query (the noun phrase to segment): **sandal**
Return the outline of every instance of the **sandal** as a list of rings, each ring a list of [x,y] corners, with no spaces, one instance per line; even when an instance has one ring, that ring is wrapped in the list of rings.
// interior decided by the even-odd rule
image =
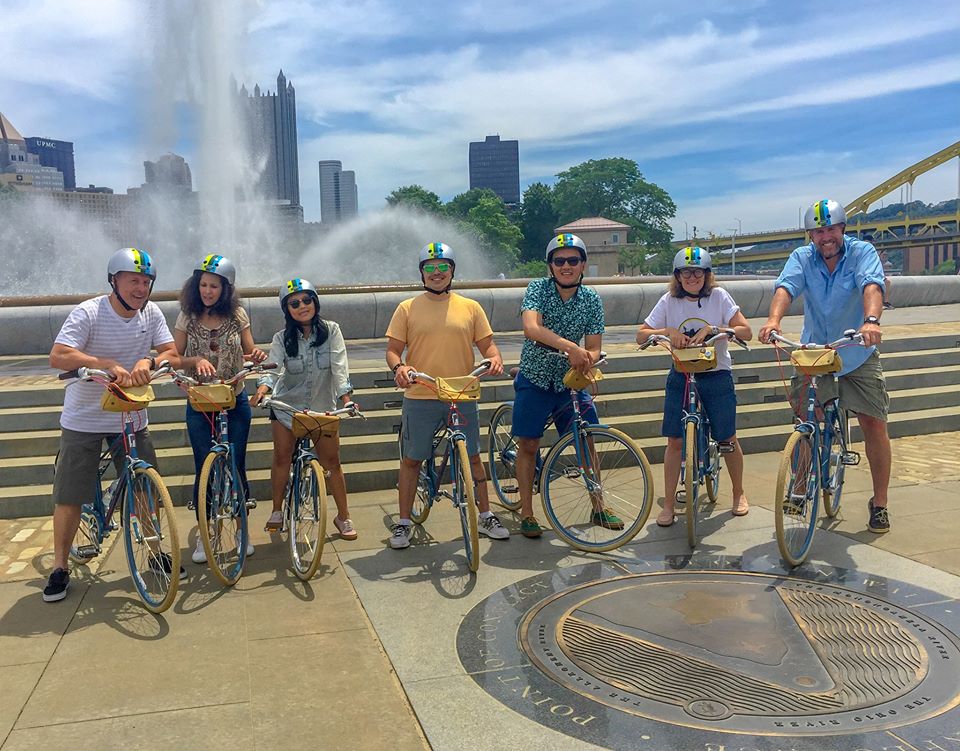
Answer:
[[[265,531],[277,531],[281,529],[283,524],[282,511],[273,511],[267,521],[264,527]]]
[[[748,514],[750,506],[745,498],[735,500],[732,506],[732,516],[744,516]]]
[[[349,518],[342,520],[337,516],[335,516],[333,522],[340,535],[341,539],[349,541],[356,540],[358,536],[351,519]]]
[[[660,512],[656,519],[657,525],[661,527],[669,527],[673,525],[675,520],[675,515],[673,511],[668,511],[665,509]]]

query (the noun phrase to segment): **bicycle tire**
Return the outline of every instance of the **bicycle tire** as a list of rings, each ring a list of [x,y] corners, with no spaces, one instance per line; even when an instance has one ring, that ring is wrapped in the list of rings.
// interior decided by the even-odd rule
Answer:
[[[843,459],[846,448],[846,430],[845,419],[840,410],[834,408],[829,411],[833,425],[822,433],[822,455],[828,457],[827,471],[822,484],[822,499],[825,513],[830,519],[838,515],[845,474],[845,466]]]
[[[70,560],[77,565],[85,565],[95,558],[100,552],[102,539],[99,521],[90,504],[85,504],[82,508],[79,526],[73,542],[70,547],[68,555]],[[92,546],[97,550],[90,555],[79,555],[78,548]]]
[[[322,467],[316,459],[302,462],[297,473],[297,484],[292,489],[288,510],[287,528],[292,568],[297,577],[304,581],[311,579],[319,567],[325,540],[327,519],[325,477]]]
[[[207,454],[201,469],[198,494],[198,530],[210,570],[216,579],[225,586],[232,586],[240,579],[245,563],[248,536],[246,506],[242,488],[237,488],[238,500],[235,506],[232,499],[234,481],[232,463],[228,454],[218,451]]]
[[[715,503],[718,499],[720,480],[720,472],[722,464],[722,458],[716,441],[708,439],[707,470],[705,477],[705,489],[710,503]]]
[[[432,458],[421,463],[418,479],[411,510],[411,519],[414,523],[422,525],[428,518],[432,507],[432,496],[429,475],[428,460],[431,464],[436,461]],[[398,432],[398,455],[403,461],[402,434]]]
[[[577,457],[575,436],[572,432],[565,434],[550,450],[544,462],[541,497],[545,514],[557,535],[574,548],[590,552],[602,552],[618,548],[631,540],[645,525],[651,510],[654,487],[650,466],[644,453],[626,433],[614,428],[588,425],[581,428],[584,445],[593,445],[593,452],[587,452],[589,467],[584,468]],[[622,523],[622,529],[598,521],[596,508],[598,504]],[[593,457],[599,461],[600,491],[590,490],[583,472],[596,474]]]
[[[783,560],[791,567],[799,566],[805,561],[811,548],[816,526],[819,497],[818,479],[814,464],[813,439],[810,433],[795,430],[788,439],[784,449],[778,473],[774,503],[777,542]],[[807,475],[805,490],[802,494],[794,492],[798,476]]]
[[[468,568],[472,573],[476,573],[480,564],[478,521],[478,517],[473,480],[466,444],[463,439],[455,439],[454,449],[457,461],[453,492],[453,500],[459,514]]]
[[[699,452],[697,444],[697,426],[691,419],[685,425],[684,462],[684,482],[686,497],[685,515],[688,546],[692,549],[696,548],[698,519],[701,514],[699,486]]]
[[[513,403],[507,402],[497,407],[489,423],[488,436],[488,461],[490,478],[501,505],[511,511],[518,511],[521,506],[518,483],[516,477],[517,444],[511,433],[512,429]]]
[[[128,565],[136,589],[146,608],[155,613],[163,613],[172,603],[178,590],[181,554],[173,507],[168,490],[158,472],[152,467],[139,467],[133,470],[130,487],[124,489],[122,526]],[[130,498],[134,498],[134,509],[129,508]]]

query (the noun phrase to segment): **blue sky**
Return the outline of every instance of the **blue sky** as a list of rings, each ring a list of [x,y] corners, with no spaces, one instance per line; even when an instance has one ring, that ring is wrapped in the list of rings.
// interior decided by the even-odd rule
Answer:
[[[798,208],[826,194],[846,203],[906,166],[960,139],[960,7],[954,2],[817,4],[781,1],[677,0],[673,3],[602,0],[444,2],[263,0],[206,0],[214,12],[214,32],[203,44],[234,46],[231,68],[240,82],[272,89],[281,67],[297,91],[301,196],[307,220],[319,220],[318,159],[339,159],[357,174],[361,212],[374,211],[393,188],[418,182],[446,199],[467,189],[467,143],[492,133],[520,141],[521,187],[591,158],[622,156],[637,160],[645,177],[667,190],[677,203],[676,232],[725,233],[740,219],[744,231],[796,226]],[[78,181],[122,189],[142,183],[142,161],[172,147],[190,160],[198,187],[204,184],[188,103],[179,106],[174,130],[155,116],[157,98],[183,96],[191,88],[157,81],[157,48],[166,55],[165,82],[179,74],[179,46],[158,28],[161,14],[179,22],[177,38],[185,47],[197,32],[190,14],[194,0],[0,1],[5,30],[0,40],[0,109],[22,133],[75,141]],[[957,197],[958,169],[955,159],[916,181],[913,198],[930,202]],[[183,61],[183,77],[198,74]]]

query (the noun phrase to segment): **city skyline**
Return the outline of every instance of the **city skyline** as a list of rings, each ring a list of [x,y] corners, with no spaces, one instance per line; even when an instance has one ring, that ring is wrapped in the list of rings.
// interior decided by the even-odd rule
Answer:
[[[636,160],[646,178],[667,190],[678,205],[674,231],[682,239],[685,227],[724,234],[741,218],[744,232],[796,225],[797,209],[826,194],[846,202],[921,158],[957,141],[960,112],[960,57],[950,42],[960,25],[953,3],[935,2],[908,8],[871,4],[837,10],[759,2],[729,6],[714,2],[679,2],[667,13],[653,3],[587,2],[516,6],[498,1],[452,7],[435,3],[414,9],[392,2],[365,2],[354,8],[277,0],[249,12],[242,69],[234,72],[238,81],[272,80],[280,67],[297,85],[299,160],[310,165],[333,153],[363,176],[359,200],[367,211],[377,208],[392,189],[417,182],[447,199],[468,189],[462,156],[466,144],[485,133],[505,133],[525,144],[520,189],[591,158],[622,156]],[[138,184],[142,162],[158,153],[144,145],[143,107],[134,106],[148,65],[142,57],[145,18],[133,3],[71,3],[72,24],[55,23],[63,4],[49,1],[4,10],[8,41],[27,29],[35,43],[13,55],[0,75],[0,101],[21,130],[74,141],[79,184],[108,185],[118,190]],[[917,180],[912,197],[929,203],[957,197],[957,167],[952,161]],[[299,184],[307,221],[319,219],[319,188],[314,171],[305,170]],[[195,144],[187,142],[169,146],[193,164]]]

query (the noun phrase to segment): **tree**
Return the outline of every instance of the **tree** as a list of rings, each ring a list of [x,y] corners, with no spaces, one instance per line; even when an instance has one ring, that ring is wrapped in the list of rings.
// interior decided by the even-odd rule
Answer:
[[[517,265],[511,270],[510,275],[513,278],[535,278],[546,277],[548,274],[547,263],[543,260],[531,260]]]
[[[523,236],[520,248],[520,261],[529,261],[542,259],[546,247],[559,223],[559,217],[553,205],[552,194],[550,187],[538,181],[527,187],[523,194],[520,224]]]
[[[427,213],[443,214],[443,206],[438,195],[416,184],[398,188],[385,198],[388,206],[400,206]]]
[[[621,248],[618,253],[619,261],[629,272],[630,276],[646,270],[646,257],[648,252],[642,243],[631,243]]]
[[[562,224],[579,218],[600,216],[631,225],[632,241],[645,243],[648,250],[652,251],[667,247],[672,237],[672,230],[667,221],[675,215],[676,206],[665,190],[644,180],[636,162],[625,158],[610,158],[598,160],[590,160],[558,174],[558,180],[553,189],[553,204]]]
[[[494,193],[493,197],[486,195],[481,196],[477,202],[467,213],[466,217],[461,223],[461,228],[467,231],[473,230],[481,246],[493,255],[493,262],[498,270],[506,271],[514,266],[519,255],[518,246],[522,239],[522,234],[519,228],[510,221],[505,214],[503,202]]]
[[[492,190],[488,188],[475,188],[457,195],[446,204],[445,209],[448,215],[461,219],[466,219],[469,211],[475,207],[480,201],[484,197],[490,198],[496,201],[501,201],[498,195]]]

